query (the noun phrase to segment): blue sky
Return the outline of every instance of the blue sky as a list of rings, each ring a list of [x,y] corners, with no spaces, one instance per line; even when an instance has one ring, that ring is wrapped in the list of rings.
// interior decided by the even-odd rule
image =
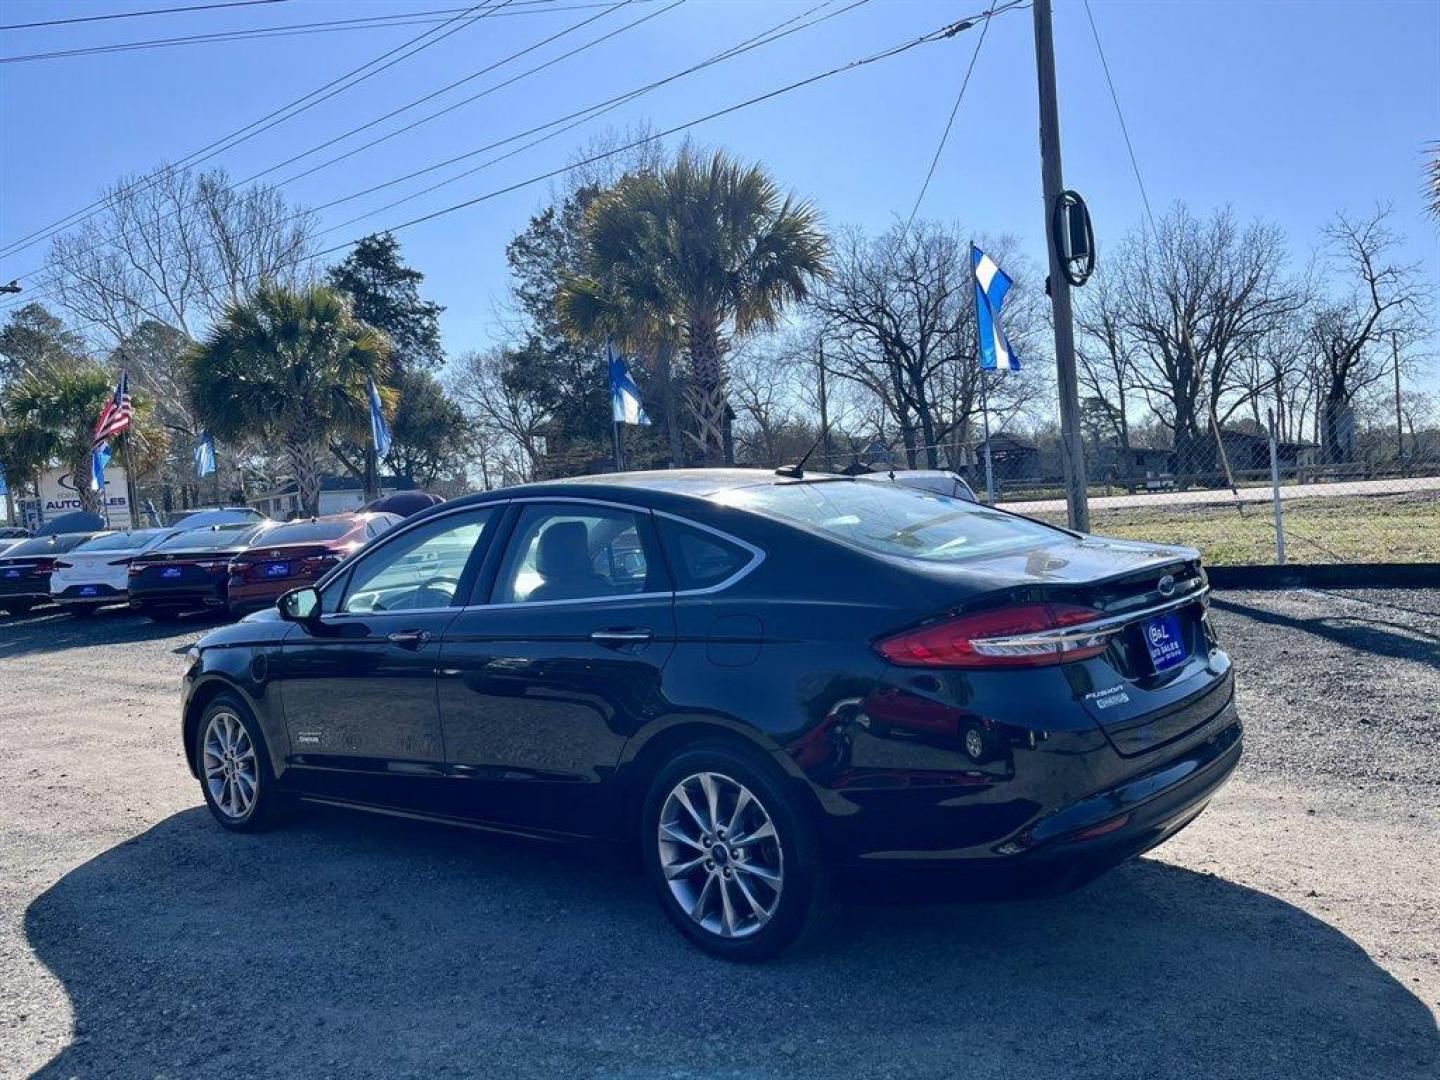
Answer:
[[[1298,266],[1335,210],[1366,211],[1378,201],[1395,204],[1394,224],[1431,281],[1440,281],[1440,234],[1422,210],[1422,148],[1440,135],[1440,4],[1424,0],[1342,3],[1091,0],[1155,211],[1180,198],[1200,212],[1223,205],[1284,227]],[[185,154],[421,33],[422,25],[0,65],[0,241],[13,239],[91,201],[103,184]],[[914,201],[979,28],[697,127],[696,140],[766,162],[780,181],[818,204],[831,224],[881,228]],[[489,142],[669,73],[813,6],[819,0],[687,0],[679,6],[583,54],[284,189],[291,198],[313,205]],[[328,236],[328,245],[560,167],[598,130],[646,121],[661,129],[933,29],[985,7],[974,0],[873,0],[821,26],[663,88],[606,117],[448,187]],[[1021,9],[995,19],[922,211],[982,232],[1014,234],[1037,260],[1043,254],[1031,13]],[[549,11],[493,16],[218,158],[235,179],[270,165],[601,11],[556,0]],[[495,308],[506,287],[503,245],[549,194],[543,183],[399,233],[406,258],[428,275],[427,292],[445,306],[444,342],[452,354],[497,340]],[[1058,0],[1055,17],[1066,179],[1091,205],[1102,250],[1138,224],[1142,208],[1082,5]],[[287,0],[265,6],[0,33],[0,55],[168,36],[456,6],[461,0]],[[571,35],[345,144],[338,151],[663,6],[669,0],[637,0]],[[5,0],[3,23],[170,6],[181,0]],[[424,185],[416,181],[326,213],[332,225]],[[0,281],[37,267],[43,247],[0,261]],[[285,178],[319,157],[270,177]]]

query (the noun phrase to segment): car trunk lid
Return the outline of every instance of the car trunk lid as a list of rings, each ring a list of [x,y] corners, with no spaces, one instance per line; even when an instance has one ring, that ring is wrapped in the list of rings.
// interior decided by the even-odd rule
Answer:
[[[1084,537],[966,561],[963,568],[967,585],[991,586],[962,607],[967,612],[1000,606],[1043,603],[1081,606],[1096,611],[1096,623],[1109,633],[1109,644],[1099,656],[1062,665],[1078,701],[1100,726],[1118,753],[1128,757],[1144,754],[1181,737],[1202,724],[1227,704],[1231,693],[1228,659],[1215,649],[1204,611],[1209,587],[1197,552],[1192,549]]]

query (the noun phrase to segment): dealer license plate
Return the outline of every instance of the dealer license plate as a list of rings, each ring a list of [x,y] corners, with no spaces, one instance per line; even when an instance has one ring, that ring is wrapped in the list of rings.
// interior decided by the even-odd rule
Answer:
[[[1143,629],[1145,640],[1155,672],[1164,671],[1181,663],[1186,659],[1187,650],[1179,614],[1168,614],[1148,620]]]

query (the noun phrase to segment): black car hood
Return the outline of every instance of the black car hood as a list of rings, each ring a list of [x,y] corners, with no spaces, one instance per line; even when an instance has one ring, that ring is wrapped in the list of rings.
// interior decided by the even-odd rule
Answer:
[[[293,623],[283,620],[275,608],[268,608],[255,612],[236,623],[219,627],[209,632],[197,642],[199,648],[228,647],[279,644],[296,627]]]

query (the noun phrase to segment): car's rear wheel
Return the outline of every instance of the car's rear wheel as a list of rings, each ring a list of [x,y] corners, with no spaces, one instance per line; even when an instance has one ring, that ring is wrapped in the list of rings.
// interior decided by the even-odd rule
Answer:
[[[237,831],[257,831],[275,822],[283,805],[283,794],[277,790],[262,735],[248,709],[238,699],[223,693],[208,705],[197,728],[197,740],[194,752],[206,803],[216,820],[225,828]]]
[[[820,851],[809,818],[789,791],[783,773],[761,757],[722,744],[683,750],[660,770],[652,783],[644,809],[642,839],[646,868],[665,913],[692,942],[713,955],[736,960],[761,960],[785,950],[814,927],[828,895]]]

